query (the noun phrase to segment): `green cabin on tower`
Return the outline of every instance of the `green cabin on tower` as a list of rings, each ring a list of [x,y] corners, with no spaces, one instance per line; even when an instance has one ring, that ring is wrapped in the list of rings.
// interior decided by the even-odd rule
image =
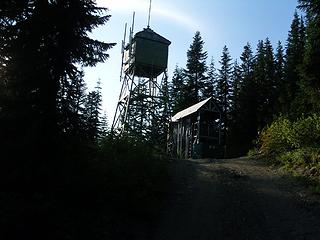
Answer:
[[[131,42],[127,45],[125,49],[124,66],[124,70],[127,74],[134,73],[134,75],[138,77],[155,78],[165,71],[167,69],[168,59],[168,49],[171,42],[165,38],[155,32],[151,28],[146,28],[141,31],[135,34]]]

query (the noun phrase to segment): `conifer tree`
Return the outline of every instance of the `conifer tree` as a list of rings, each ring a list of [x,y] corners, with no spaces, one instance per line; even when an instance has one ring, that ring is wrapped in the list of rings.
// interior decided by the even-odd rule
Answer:
[[[199,31],[197,31],[193,37],[193,41],[189,48],[187,52],[187,62],[185,72],[186,82],[189,95],[188,98],[189,104],[187,105],[192,105],[196,103],[200,100],[202,90],[204,87],[204,82],[207,80],[205,75],[207,68],[206,66],[207,52],[203,50],[204,41],[203,41]]]
[[[231,75],[232,71],[231,57],[228,49],[227,46],[224,46],[221,57],[221,59],[219,62],[221,66],[220,66],[218,78],[217,93],[218,99],[222,107],[224,113],[227,113],[230,107],[231,93],[231,83],[232,79]]]
[[[231,87],[232,81],[232,75],[231,77],[232,70],[231,57],[228,49],[227,46],[224,46],[221,57],[221,60],[219,61],[220,65],[220,69],[218,70],[219,74],[218,73],[217,90],[216,88],[217,94],[217,98],[221,107],[222,113],[222,117],[224,125],[224,129],[225,133],[226,134],[228,126],[228,115],[230,111],[231,103],[232,99],[231,98],[232,91]]]
[[[161,84],[161,88],[159,96],[159,102],[158,106],[156,106],[154,113],[150,140],[153,144],[161,149],[165,150],[166,148],[166,144],[171,116],[171,110],[172,112],[171,106],[169,89],[170,87],[168,81],[167,73],[165,73],[165,75],[162,80]]]
[[[277,86],[275,80],[275,60],[273,50],[273,48],[269,39],[267,38],[264,43],[265,55],[265,76],[264,83],[265,81],[264,88],[264,103],[262,107],[263,122],[261,124],[262,127],[269,123],[273,120],[273,116],[275,111],[275,107],[277,95],[276,96],[277,90]]]
[[[108,55],[106,51],[114,45],[91,39],[88,35],[94,28],[105,23],[109,20],[110,15],[103,15],[107,9],[97,7],[95,2],[91,0],[76,0],[56,1],[27,0],[25,1],[6,1],[1,6],[0,35],[0,55],[2,66],[5,66],[5,77],[7,92],[15,92],[15,96],[11,100],[11,107],[6,109],[6,116],[11,116],[10,122],[13,127],[6,127],[6,131],[11,131],[11,136],[14,131],[19,131],[20,136],[27,137],[29,129],[33,139],[48,145],[50,141],[44,141],[40,138],[55,140],[58,134],[64,134],[58,127],[59,110],[58,105],[58,94],[64,79],[75,81],[79,75],[79,66],[92,66],[107,59]],[[14,128],[19,125],[19,130]]]
[[[291,105],[294,100],[297,96],[299,86],[298,85],[300,80],[299,73],[299,69],[302,63],[304,52],[304,44],[305,38],[304,27],[303,23],[300,19],[297,12],[295,12],[288,35],[286,50],[285,73],[283,88],[281,90],[281,97],[283,105],[283,110],[285,114],[289,114],[293,109],[293,112],[295,107],[292,109]]]
[[[299,0],[299,8],[306,12],[308,25],[307,30],[305,53],[303,61],[301,73],[302,77],[300,83],[300,90],[301,94],[299,97],[299,112],[311,113],[320,111],[320,98],[319,94],[320,90],[320,72],[319,68],[320,64],[320,22],[320,2],[316,0]]]
[[[238,114],[239,110],[239,96],[241,88],[242,82],[242,71],[239,65],[237,60],[235,60],[233,64],[232,77],[232,95],[231,93],[232,101],[231,108],[232,110],[233,120],[235,120]]]
[[[99,140],[103,140],[108,134],[110,130],[109,126],[108,117],[106,112],[105,110],[101,118],[100,119],[99,136],[98,135],[99,139]]]
[[[264,124],[264,107],[267,102],[267,100],[265,96],[267,90],[266,85],[266,70],[265,65],[266,67],[265,51],[264,42],[263,40],[259,40],[257,46],[257,48],[254,63],[254,79],[256,95],[256,102],[257,106],[256,110],[257,112],[256,117],[257,115],[257,120],[258,128],[262,128]]]
[[[212,57],[211,59],[207,73],[207,77],[205,81],[204,82],[202,90],[202,98],[205,99],[209,97],[216,97],[215,88],[216,90],[217,80],[217,75],[214,60]]]
[[[184,78],[185,78],[184,74],[184,70],[177,65],[176,66],[174,70],[172,80],[169,89],[170,108],[172,112],[172,116],[173,115],[187,107],[188,107],[189,103],[188,98],[189,94],[187,91],[187,86],[186,86]]]
[[[237,154],[245,154],[248,149],[252,146],[252,140],[256,137],[257,133],[257,86],[254,80],[254,58],[252,49],[250,43],[247,43],[244,47],[242,53],[240,57],[240,67],[242,75],[242,81],[240,85],[238,105],[239,105],[239,113],[234,121],[234,124],[232,130],[232,136],[233,148],[237,149]]]
[[[285,91],[284,80],[284,67],[285,63],[284,56],[284,52],[282,44],[279,40],[278,43],[276,50],[275,57],[275,77],[276,91],[275,96],[276,94],[275,101],[275,105],[276,113],[283,112],[284,99],[282,98],[283,94],[282,91]]]
[[[83,79],[84,75],[83,71],[79,71],[77,75],[75,75],[73,79],[67,78],[63,78],[60,83],[60,88],[58,93],[57,102],[58,114],[59,118],[57,123],[59,128],[66,136],[70,136],[74,137],[83,138],[85,134],[84,132],[85,124],[84,113],[85,109],[85,105],[87,98],[86,89],[87,91],[86,85]]]
[[[100,135],[101,120],[100,111],[101,113],[102,97],[101,92],[100,79],[97,83],[97,85],[93,91],[91,91],[87,94],[87,98],[85,103],[84,105],[85,109],[84,113],[85,123],[85,136],[88,141],[93,143],[97,141]]]

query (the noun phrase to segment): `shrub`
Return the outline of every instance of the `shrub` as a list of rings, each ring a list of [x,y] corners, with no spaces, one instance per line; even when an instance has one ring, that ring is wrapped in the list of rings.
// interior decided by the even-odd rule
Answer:
[[[292,147],[292,143],[291,145],[292,139],[292,133],[291,131],[292,125],[291,123],[287,118],[281,117],[276,120],[268,127],[265,128],[261,133],[259,137],[258,143],[260,146],[260,150],[263,154],[270,155],[278,154],[279,153],[284,152],[291,149]]]
[[[305,118],[301,118],[293,123],[292,128],[292,136],[291,140],[292,144],[295,148],[308,147],[319,147],[320,145],[320,115],[315,114],[313,115]]]
[[[280,117],[276,120],[268,127],[263,130],[259,137],[260,151],[267,156],[289,169],[297,169],[302,170],[304,175],[315,177],[320,176],[320,114],[314,114],[307,117],[302,117],[293,122],[283,117]]]

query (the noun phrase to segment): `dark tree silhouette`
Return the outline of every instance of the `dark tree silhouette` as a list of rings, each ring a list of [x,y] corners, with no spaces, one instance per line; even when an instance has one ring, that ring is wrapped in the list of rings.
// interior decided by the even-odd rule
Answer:
[[[94,143],[98,141],[100,134],[101,118],[101,114],[102,96],[101,92],[100,79],[97,83],[97,85],[94,90],[89,92],[87,96],[86,100],[84,104],[84,109],[85,131],[85,136],[89,142]]]
[[[25,184],[31,186],[45,184],[45,181],[38,181],[42,175],[54,176],[53,172],[59,168],[59,163],[51,160],[63,159],[63,148],[70,146],[67,136],[72,132],[79,132],[81,128],[81,112],[84,90],[82,66],[94,66],[99,62],[105,61],[108,57],[107,50],[115,45],[91,39],[88,35],[93,29],[109,21],[110,15],[104,15],[108,9],[96,7],[95,1],[89,0],[44,1],[40,0],[26,0],[22,1],[6,0],[1,2],[0,35],[1,87],[1,107],[0,111],[1,123],[0,130],[2,134],[0,142],[4,149],[2,162],[8,166],[0,168],[6,173],[2,177],[6,178],[13,171],[18,176],[10,179],[18,185]],[[33,171],[32,178],[28,172]],[[23,159],[19,154],[23,152]],[[55,168],[52,164],[56,164]]]
[[[221,108],[222,122],[223,123],[222,128],[224,134],[225,144],[228,137],[230,115],[232,100],[232,67],[231,60],[232,60],[228,49],[227,46],[224,46],[221,57],[221,60],[219,61],[220,65],[220,69],[218,71],[218,76],[216,92],[216,96]]]
[[[6,100],[10,106],[3,107],[3,114],[12,127],[6,128],[10,135],[38,139],[43,142],[40,138],[55,139],[59,131],[58,126],[59,115],[58,110],[59,93],[62,84],[67,81],[71,84],[75,84],[81,77],[81,71],[78,66],[92,66],[107,59],[108,55],[106,51],[114,45],[98,41],[88,37],[88,33],[98,26],[107,22],[110,16],[102,14],[108,9],[96,7],[95,2],[88,0],[46,1],[7,1],[2,2],[1,12],[2,16],[0,22],[1,26],[0,30],[1,60],[4,76],[2,76],[6,83]]]
[[[185,77],[183,68],[180,68],[180,67],[176,65],[176,66],[173,73],[172,81],[171,81],[169,90],[171,110],[173,115],[178,112],[189,106],[187,87],[185,81]]]
[[[207,80],[205,75],[207,68],[206,66],[207,52],[203,50],[204,41],[203,41],[199,31],[197,31],[194,36],[193,41],[189,48],[187,52],[187,62],[185,72],[186,82],[189,94],[188,98],[189,102],[189,106],[197,103],[200,99],[200,95],[204,86],[204,82]]]
[[[221,106],[223,115],[223,118],[226,124],[227,118],[227,114],[229,113],[231,105],[231,97],[232,91],[231,87],[232,83],[232,67],[231,60],[232,60],[228,49],[227,46],[224,46],[221,57],[221,59],[219,62],[221,66],[220,67],[218,76],[217,87],[217,98]]]
[[[216,94],[215,91],[217,83],[217,75],[215,66],[214,59],[212,58],[209,65],[207,73],[207,77],[203,83],[202,94],[202,98],[205,99],[209,97],[215,97]]]
[[[298,107],[301,113],[303,109],[305,113],[311,113],[320,111],[320,98],[319,94],[320,88],[320,68],[319,70],[320,62],[320,27],[319,29],[320,21],[320,5],[319,1],[315,0],[299,0],[299,8],[305,11],[307,16],[307,24],[308,22],[307,31],[305,53],[302,66],[301,71],[302,78],[300,84],[300,90],[301,94],[297,102]]]
[[[283,47],[281,42],[279,41],[276,49],[275,58],[275,78],[276,90],[275,105],[276,113],[279,114],[280,112],[284,112],[284,109],[282,109],[282,106],[284,106],[284,99],[282,98],[283,94],[282,90],[283,91],[285,91],[284,86],[284,63],[285,65],[284,52]]]
[[[285,74],[284,83],[282,88],[281,95],[283,106],[283,112],[286,114],[297,112],[294,110],[296,110],[292,103],[297,96],[299,85],[298,87],[300,77],[299,74],[299,68],[303,61],[304,49],[305,34],[303,21],[298,16],[297,12],[295,12],[291,25],[291,28],[288,34],[286,50]]]

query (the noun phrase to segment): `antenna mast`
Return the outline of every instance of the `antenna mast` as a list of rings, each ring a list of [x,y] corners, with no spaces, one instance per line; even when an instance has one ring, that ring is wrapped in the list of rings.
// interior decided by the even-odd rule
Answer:
[[[147,28],[150,28],[150,22],[151,10],[152,0],[150,0],[149,9],[148,19],[148,23]]]

